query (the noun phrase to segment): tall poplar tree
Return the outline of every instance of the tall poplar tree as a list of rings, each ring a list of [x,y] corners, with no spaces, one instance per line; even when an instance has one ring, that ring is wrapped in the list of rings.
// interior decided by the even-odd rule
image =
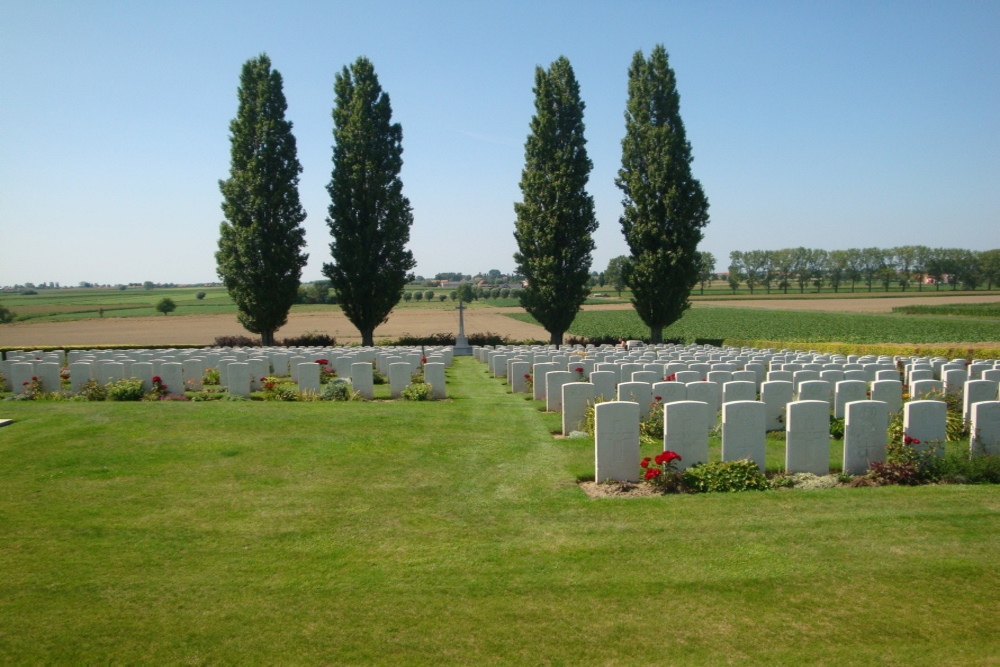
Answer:
[[[528,285],[520,292],[520,303],[550,334],[552,344],[559,345],[589,292],[587,286],[594,247],[593,234],[597,228],[592,199],[585,190],[592,164],[586,153],[583,118],[584,104],[580,98],[579,87],[568,59],[560,57],[546,70],[536,68],[534,92],[536,112],[530,123],[531,132],[525,144],[525,163],[520,184],[523,202],[515,203],[516,222],[514,235],[520,249],[514,255],[518,273],[525,277]]]
[[[263,54],[243,64],[238,93],[238,112],[230,125],[231,159],[230,178],[219,183],[223,198],[222,209],[226,218],[220,225],[219,249],[216,253],[217,272],[238,308],[237,320],[249,331],[260,334],[264,345],[273,345],[275,331],[286,323],[289,310],[296,298],[302,270],[309,256],[301,251],[305,244],[304,231],[301,224],[307,216],[300,203],[297,186],[302,168],[298,160],[291,122],[285,120],[286,103],[280,73],[272,69],[269,57]]]
[[[640,50],[634,56],[629,71],[626,135],[622,142],[622,165],[615,183],[624,193],[624,212],[620,220],[631,255],[626,272],[626,282],[633,292],[633,303],[637,312],[650,329],[652,343],[663,342],[663,329],[679,319],[690,305],[688,298],[699,277],[699,257],[697,246],[703,235],[701,230],[709,221],[707,200],[698,181],[691,174],[692,153],[680,114],[680,97],[676,89],[676,80],[663,45],[656,45],[647,61]]]
[[[399,175],[402,167],[402,130],[400,124],[391,122],[390,96],[382,91],[372,64],[367,58],[361,57],[335,77],[333,172],[328,188],[331,200],[326,221],[333,237],[330,247],[333,262],[324,264],[323,272],[330,280],[345,314],[361,333],[363,345],[372,346],[375,328],[386,321],[393,307],[399,302],[415,261],[411,252],[406,249],[413,218],[409,201],[402,193],[402,182]]]

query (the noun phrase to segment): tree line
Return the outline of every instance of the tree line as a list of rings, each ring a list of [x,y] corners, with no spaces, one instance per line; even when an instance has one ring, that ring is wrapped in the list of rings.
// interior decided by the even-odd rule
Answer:
[[[408,199],[402,194],[402,128],[393,120],[389,96],[380,87],[372,62],[363,56],[334,76],[333,169],[327,189],[330,199],[326,221],[331,235],[331,261],[322,266],[330,287],[311,286],[304,297],[327,300],[332,293],[361,335],[363,345],[372,345],[374,332],[404,295],[415,261],[407,246],[414,217]],[[309,256],[303,252],[305,212],[298,195],[300,164],[290,121],[286,120],[282,78],[265,53],[244,63],[240,78],[237,114],[230,124],[230,176],[219,182],[224,216],[216,256],[218,274],[238,309],[238,320],[248,331],[260,334],[264,346],[273,344],[275,331],[286,323],[291,304],[303,297],[299,278]],[[690,170],[691,150],[680,115],[675,77],[663,45],[657,45],[648,59],[638,50],[629,68],[621,167],[615,182],[623,194],[624,212],[619,221],[631,254],[623,270],[637,312],[650,328],[653,342],[662,340],[662,330],[682,315],[701,267],[697,246],[708,219],[708,201]],[[522,200],[514,204],[517,273],[526,279],[518,301],[559,343],[589,293],[596,216],[586,186],[592,166],[586,152],[583,117],[585,107],[569,60],[562,56],[545,69],[535,68],[535,113],[531,120],[520,184]]]
[[[891,248],[855,248],[831,251],[801,247],[771,250],[731,251],[727,280],[734,293],[743,284],[753,293],[757,290],[786,292],[796,289],[801,293],[809,289],[819,290],[827,286],[835,292],[848,289],[853,293],[860,284],[871,291],[876,284],[886,291],[895,283],[903,291],[910,289],[923,290],[927,284],[939,289],[943,286],[973,290],[985,286],[987,290],[1000,283],[1000,249],[979,251],[954,248],[932,248],[914,245]]]

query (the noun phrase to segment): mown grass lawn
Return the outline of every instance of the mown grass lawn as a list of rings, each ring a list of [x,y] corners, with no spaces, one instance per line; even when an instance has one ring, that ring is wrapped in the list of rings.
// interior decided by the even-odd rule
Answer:
[[[451,401],[431,403],[0,403],[0,416],[16,419],[0,433],[0,663],[326,663],[717,664],[994,664],[999,651],[995,621],[1000,585],[1000,492],[996,487],[952,486],[776,492],[589,500],[574,481],[592,466],[592,444],[552,438],[553,418],[486,375],[483,366],[466,357],[449,371]]]

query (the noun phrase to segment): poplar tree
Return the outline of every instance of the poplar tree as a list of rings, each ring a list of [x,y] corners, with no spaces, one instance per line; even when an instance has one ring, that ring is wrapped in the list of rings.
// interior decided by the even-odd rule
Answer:
[[[302,168],[298,160],[291,122],[285,120],[286,105],[280,73],[272,69],[269,57],[263,54],[243,64],[238,92],[238,111],[230,126],[231,159],[230,178],[219,183],[223,199],[222,208],[225,218],[220,227],[219,249],[216,253],[217,273],[238,308],[237,320],[249,331],[260,335],[264,345],[273,345],[275,331],[286,323],[289,310],[296,299],[302,270],[309,256],[301,251],[305,244],[304,231],[301,224],[307,216],[300,203],[297,186]]]
[[[703,235],[701,230],[709,221],[707,200],[698,181],[691,174],[692,153],[680,114],[680,98],[676,88],[676,80],[663,45],[656,45],[647,61],[640,50],[634,56],[629,71],[626,134],[622,142],[622,165],[615,183],[623,192],[624,213],[619,220],[631,254],[625,275],[636,311],[650,329],[652,343],[663,342],[663,329],[679,319],[690,305],[688,298],[699,277],[699,257],[697,246]]]
[[[536,112],[530,123],[531,131],[525,143],[525,163],[520,184],[523,200],[515,205],[516,220],[514,233],[519,249],[514,255],[518,273],[526,279],[527,285],[520,293],[520,303],[550,334],[552,344],[559,344],[587,296],[594,243],[592,236],[597,227],[592,198],[585,189],[592,166],[585,147],[583,115],[584,105],[580,98],[579,87],[568,59],[560,57],[546,70],[536,67],[534,92]]]
[[[327,189],[331,198],[326,221],[333,239],[330,245],[333,262],[324,264],[323,273],[330,279],[344,313],[361,334],[363,346],[374,345],[374,329],[386,321],[391,310],[400,300],[415,263],[412,253],[406,249],[413,220],[410,203],[402,193],[402,182],[399,175],[402,167],[402,130],[400,124],[392,122],[389,96],[381,88],[372,64],[367,58],[362,57],[335,77],[333,172]]]

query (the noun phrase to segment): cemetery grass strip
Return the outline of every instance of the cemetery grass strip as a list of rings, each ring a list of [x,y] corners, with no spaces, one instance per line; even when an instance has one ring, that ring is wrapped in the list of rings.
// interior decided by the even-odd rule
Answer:
[[[0,432],[0,568],[0,663],[314,663],[433,664],[450,663],[577,664],[834,663],[987,664],[1000,650],[995,630],[1000,493],[996,487],[951,486],[749,493],[591,501],[576,487],[575,478],[593,469],[593,445],[587,440],[553,439],[554,416],[538,412],[538,403],[510,394],[472,358],[463,358],[449,372],[449,403],[1,403],[3,414],[16,422]]]

